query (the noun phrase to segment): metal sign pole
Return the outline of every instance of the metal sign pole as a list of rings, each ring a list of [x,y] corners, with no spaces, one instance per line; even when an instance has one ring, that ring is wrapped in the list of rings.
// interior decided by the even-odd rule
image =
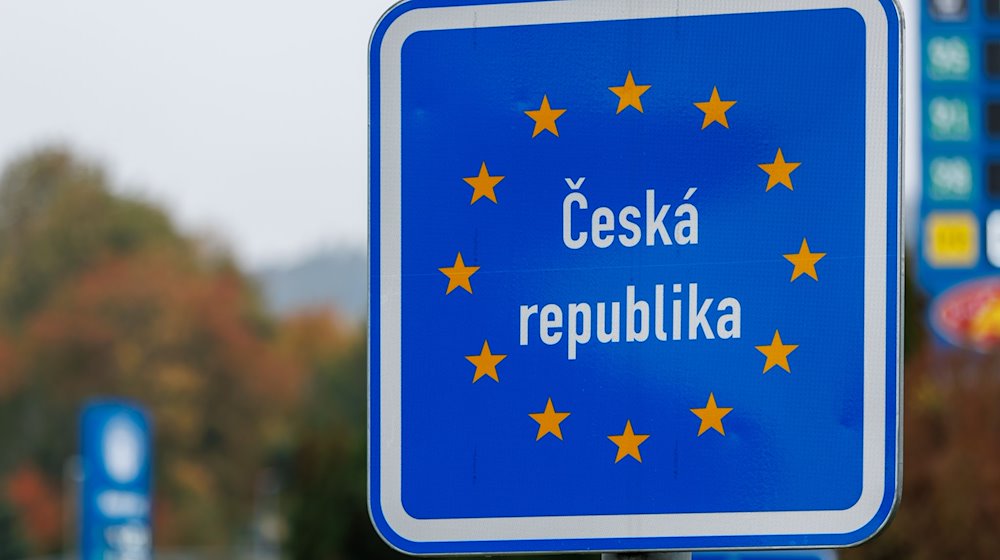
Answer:
[[[692,552],[668,552],[666,553],[606,553],[602,554],[602,560],[691,560],[692,556]]]

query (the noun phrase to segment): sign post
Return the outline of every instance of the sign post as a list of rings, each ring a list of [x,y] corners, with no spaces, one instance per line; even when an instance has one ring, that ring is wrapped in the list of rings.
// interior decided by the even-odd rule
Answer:
[[[81,414],[81,444],[82,476],[80,514],[80,550],[82,560],[148,560],[152,558],[150,514],[151,510],[151,446],[149,421],[145,410],[132,404],[119,401],[99,401],[87,405]]]
[[[899,479],[900,176],[900,22],[891,0],[517,1],[417,0],[396,5],[375,28],[370,49],[370,510],[375,527],[391,546],[415,554],[577,551],[634,552],[850,546],[872,537],[887,521],[896,503]]]

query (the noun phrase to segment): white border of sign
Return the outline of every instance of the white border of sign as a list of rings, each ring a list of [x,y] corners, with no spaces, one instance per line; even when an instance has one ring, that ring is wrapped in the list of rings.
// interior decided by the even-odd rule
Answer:
[[[744,0],[691,1],[621,0],[612,9],[601,0],[563,0],[559,1],[419,8],[403,13],[386,28],[379,52],[379,123],[378,131],[380,180],[377,191],[381,232],[379,236],[379,355],[370,357],[379,362],[380,433],[371,435],[372,445],[380,445],[380,506],[386,522],[400,537],[413,542],[446,542],[717,537],[846,534],[861,530],[877,515],[885,497],[887,423],[886,328],[898,329],[898,317],[887,318],[887,231],[888,75],[888,24],[885,9],[878,0],[762,0],[751,3]],[[863,458],[862,492],[858,502],[844,510],[558,516],[497,518],[418,519],[408,514],[402,504],[401,423],[401,169],[401,49],[407,37],[420,31],[729,14],[833,9],[851,8],[863,18],[866,28],[866,151],[865,228]],[[889,358],[898,354],[892,347]]]

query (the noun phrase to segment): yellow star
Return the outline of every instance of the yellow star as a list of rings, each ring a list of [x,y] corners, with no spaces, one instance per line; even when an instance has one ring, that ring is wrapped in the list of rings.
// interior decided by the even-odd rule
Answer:
[[[790,176],[791,172],[802,164],[799,162],[786,162],[780,148],[779,148],[773,162],[769,164],[759,164],[757,165],[769,175],[766,191],[779,184],[786,186],[789,190],[793,190],[792,182]]]
[[[718,407],[714,397],[714,393],[710,393],[706,407],[689,409],[690,411],[700,418],[701,422],[698,434],[699,438],[705,432],[710,429],[714,429],[722,435],[725,436],[722,419],[734,409],[728,408]]]
[[[495,381],[499,382],[496,366],[508,356],[506,355],[496,354],[492,354],[487,341],[484,342],[480,355],[465,356],[465,358],[476,366],[473,382],[474,383],[484,376],[488,376]]]
[[[478,176],[462,178],[462,179],[474,189],[470,205],[474,203],[481,198],[485,197],[497,204],[497,199],[494,190],[496,185],[506,177],[504,176],[490,176],[485,162],[482,162]]]
[[[544,436],[551,433],[561,440],[563,439],[561,434],[560,423],[571,414],[567,412],[556,412],[553,406],[552,399],[549,398],[544,411],[540,413],[530,413],[529,416],[534,420],[539,423],[539,427],[536,438],[536,442]]]
[[[444,267],[437,269],[449,278],[448,286],[446,291],[446,295],[451,293],[456,287],[461,287],[471,294],[472,290],[470,279],[471,275],[478,271],[480,267],[466,267],[460,252],[457,255],[454,265],[450,267]]]
[[[615,461],[615,464],[626,456],[631,456],[639,462],[643,462],[639,450],[639,445],[647,439],[650,435],[643,435],[635,434],[631,425],[630,420],[627,420],[626,427],[621,435],[611,435],[607,437],[619,447]]]
[[[640,96],[650,89],[651,85],[636,85],[631,72],[629,70],[624,85],[620,86],[612,86],[608,88],[619,97],[619,101],[616,114],[620,114],[624,109],[630,106],[636,109],[640,112],[643,112]]]
[[[790,281],[793,281],[803,274],[805,274],[818,281],[818,277],[815,268],[817,262],[827,255],[824,253],[811,253],[806,240],[804,237],[798,254],[784,254],[783,257],[794,265],[792,276]]]
[[[777,329],[770,345],[755,346],[756,349],[766,356],[766,360],[763,371],[765,373],[774,366],[778,366],[790,373],[790,369],[788,361],[788,355],[799,347],[796,345],[791,345],[783,344]]]
[[[713,90],[709,100],[705,102],[695,102],[694,105],[699,109],[704,112],[704,117],[702,127],[703,130],[715,121],[728,129],[728,123],[726,113],[732,106],[736,104],[736,101],[722,101],[715,86]]]
[[[539,110],[530,110],[525,112],[529,117],[535,121],[534,132],[533,130],[532,139],[545,130],[549,131],[557,137],[559,136],[555,121],[567,111],[564,109],[551,109],[546,95],[544,95]]]

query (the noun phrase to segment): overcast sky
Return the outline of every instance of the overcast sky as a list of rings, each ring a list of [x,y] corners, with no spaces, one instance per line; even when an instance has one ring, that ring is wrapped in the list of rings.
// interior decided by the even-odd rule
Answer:
[[[325,245],[365,244],[367,215],[367,44],[372,27],[392,1],[282,0],[172,0],[168,2],[138,2],[134,0],[2,0],[0,7],[0,163],[33,148],[59,142],[107,165],[117,183],[167,206],[188,230],[209,230],[223,236],[246,265],[288,263]],[[917,104],[918,72],[913,64],[907,69],[909,93],[907,184],[919,181]],[[905,0],[909,35],[915,39],[918,20],[914,0]],[[909,48],[908,63],[916,62],[919,51]]]

